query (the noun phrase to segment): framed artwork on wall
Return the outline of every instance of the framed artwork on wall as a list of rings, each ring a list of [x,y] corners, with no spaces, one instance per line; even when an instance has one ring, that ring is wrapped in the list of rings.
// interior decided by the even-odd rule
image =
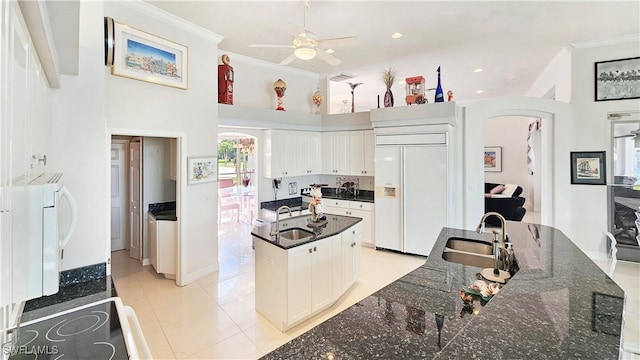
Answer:
[[[631,99],[636,99],[640,98],[640,57],[631,58],[598,62],[595,63],[595,101],[601,101]]]
[[[571,170],[571,184],[604,185],[606,185],[606,169],[605,158],[606,154],[605,150],[600,152],[570,152]]]
[[[208,156],[204,157],[188,157],[188,185],[217,181],[217,168],[218,162],[216,156]]]
[[[113,64],[110,71],[114,75],[187,90],[188,70],[188,50],[185,46],[114,21],[114,41]]]
[[[502,172],[502,147],[484,147],[484,168],[485,172]]]

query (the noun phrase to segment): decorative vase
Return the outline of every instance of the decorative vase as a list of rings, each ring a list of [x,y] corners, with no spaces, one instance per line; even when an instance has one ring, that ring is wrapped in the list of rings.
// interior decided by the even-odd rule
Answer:
[[[384,107],[393,107],[394,105],[394,99],[393,94],[390,88],[387,88],[387,89],[384,96]]]
[[[438,74],[436,91],[435,96],[435,102],[444,102],[444,96],[443,91],[441,86],[440,73],[440,67],[438,67],[437,72]]]
[[[276,110],[285,111],[285,107],[284,109],[283,104],[282,98],[284,95],[286,88],[286,84],[282,79],[278,79],[274,84],[274,91],[276,92],[277,98],[277,106]]]
[[[312,100],[313,102],[316,107],[316,109],[315,114],[319,115],[320,113],[320,106],[321,106],[324,99],[324,97],[323,95],[318,88],[314,94],[313,93]]]

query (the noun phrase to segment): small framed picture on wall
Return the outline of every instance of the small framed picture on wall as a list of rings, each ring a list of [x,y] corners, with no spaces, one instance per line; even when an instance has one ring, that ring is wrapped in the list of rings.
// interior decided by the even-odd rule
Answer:
[[[606,185],[606,167],[605,158],[606,154],[605,150],[600,152],[570,152],[571,170],[571,184],[604,185]]]
[[[502,147],[484,147],[484,168],[485,172],[502,172]]]

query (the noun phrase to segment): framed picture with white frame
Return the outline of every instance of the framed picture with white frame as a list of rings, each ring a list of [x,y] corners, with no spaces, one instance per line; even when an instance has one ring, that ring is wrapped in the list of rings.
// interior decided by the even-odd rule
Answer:
[[[207,156],[203,157],[188,157],[188,185],[217,181],[217,172],[218,160],[216,156]]]
[[[186,46],[171,41],[114,21],[113,32],[114,40],[113,63],[110,72],[114,75],[187,90],[188,70],[188,50]]]
[[[485,172],[502,172],[502,147],[484,147],[484,168]]]

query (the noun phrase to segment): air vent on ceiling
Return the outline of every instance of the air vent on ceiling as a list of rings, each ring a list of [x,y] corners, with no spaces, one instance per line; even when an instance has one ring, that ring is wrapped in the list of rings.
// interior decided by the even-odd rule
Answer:
[[[335,75],[329,78],[330,81],[338,82],[354,78],[357,76],[349,74],[343,73],[339,73],[341,74]]]

